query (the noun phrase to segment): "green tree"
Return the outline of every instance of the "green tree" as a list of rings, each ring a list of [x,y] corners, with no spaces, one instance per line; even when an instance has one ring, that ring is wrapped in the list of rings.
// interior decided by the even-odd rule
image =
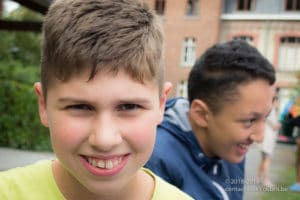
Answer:
[[[33,83],[39,79],[39,68],[30,66],[24,67],[20,67],[19,62],[4,62],[0,61],[0,102],[0,146],[6,146],[23,149],[42,150],[51,150],[50,140],[48,132],[48,129],[42,126],[39,119],[37,101],[33,88]]]
[[[38,68],[40,60],[40,45],[41,33],[9,31],[0,31],[0,114],[0,146],[6,146],[24,149],[47,150],[51,150],[50,140],[48,130],[41,125],[38,114],[37,100],[33,88],[33,83],[39,80],[40,69]],[[19,8],[5,15],[5,20],[24,21],[42,21],[42,16],[30,10],[20,6]]]
[[[40,61],[40,47],[41,35],[40,33],[28,32],[6,31],[0,31],[0,59],[6,61],[17,60],[25,66],[30,65],[34,65],[38,66]],[[21,6],[15,10],[4,17],[5,20],[24,21],[42,21],[43,17],[42,15]]]

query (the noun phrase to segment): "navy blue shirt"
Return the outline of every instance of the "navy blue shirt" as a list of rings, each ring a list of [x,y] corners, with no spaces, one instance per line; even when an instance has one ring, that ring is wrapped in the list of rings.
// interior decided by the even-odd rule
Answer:
[[[238,164],[233,164],[221,159],[213,159],[206,156],[193,133],[187,118],[187,113],[189,109],[189,105],[187,99],[177,98],[168,100],[166,106],[164,120],[158,127],[155,145],[153,152],[150,159],[146,164],[145,167],[150,169],[156,174],[164,179],[168,182],[176,186],[198,200],[204,199],[205,200],[217,200],[221,199],[228,200],[243,200],[243,191],[244,169],[245,160]]]

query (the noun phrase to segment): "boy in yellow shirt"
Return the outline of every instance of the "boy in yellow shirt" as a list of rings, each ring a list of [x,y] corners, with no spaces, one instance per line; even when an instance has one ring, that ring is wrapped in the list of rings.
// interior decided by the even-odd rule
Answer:
[[[0,173],[0,199],[44,200],[48,199],[89,200],[137,200],[162,199],[183,200],[192,198],[160,179],[150,171],[142,168],[149,158],[154,146],[156,127],[162,120],[166,98],[171,86],[164,82],[163,63],[163,35],[157,18],[144,2],[132,0],[56,0],[50,7],[44,21],[41,72],[41,83],[35,83],[34,88],[38,97],[39,111],[41,121],[44,126],[49,127],[53,149],[57,159],[53,161],[42,161],[32,165]]]

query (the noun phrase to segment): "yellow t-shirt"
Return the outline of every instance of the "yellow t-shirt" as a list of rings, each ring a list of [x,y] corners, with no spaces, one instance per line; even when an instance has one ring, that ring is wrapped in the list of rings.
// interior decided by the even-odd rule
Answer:
[[[149,174],[154,178],[155,184],[154,192],[152,198],[152,200],[192,200],[193,198],[189,196],[185,193],[180,190],[176,187],[170,184],[154,174],[154,173],[149,170],[144,168],[144,171]]]
[[[31,165],[16,168],[1,172],[0,173],[0,200],[66,200],[62,194],[57,186],[52,172],[50,160],[43,160]],[[154,178],[155,182],[155,188],[152,200],[188,200],[193,199],[175,187],[164,181],[160,178],[156,176],[148,169],[144,169],[145,172],[149,174]]]
[[[14,168],[7,171],[0,172],[0,199],[3,200],[51,200],[65,200],[64,196],[62,195],[57,186],[52,173],[51,163],[50,159],[46,161],[40,161],[34,164],[23,167]]]

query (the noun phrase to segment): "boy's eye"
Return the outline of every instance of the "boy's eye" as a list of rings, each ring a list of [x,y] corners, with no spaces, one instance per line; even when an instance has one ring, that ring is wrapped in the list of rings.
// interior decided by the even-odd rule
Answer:
[[[243,120],[243,123],[246,128],[250,128],[256,120],[257,119],[252,118],[254,119],[251,119]]]
[[[67,109],[78,110],[92,110],[92,107],[88,105],[84,104],[75,104],[73,105],[69,105],[65,108]]]
[[[117,109],[119,111],[128,111],[135,110],[140,108],[142,107],[136,104],[121,104],[123,105],[119,105]]]

